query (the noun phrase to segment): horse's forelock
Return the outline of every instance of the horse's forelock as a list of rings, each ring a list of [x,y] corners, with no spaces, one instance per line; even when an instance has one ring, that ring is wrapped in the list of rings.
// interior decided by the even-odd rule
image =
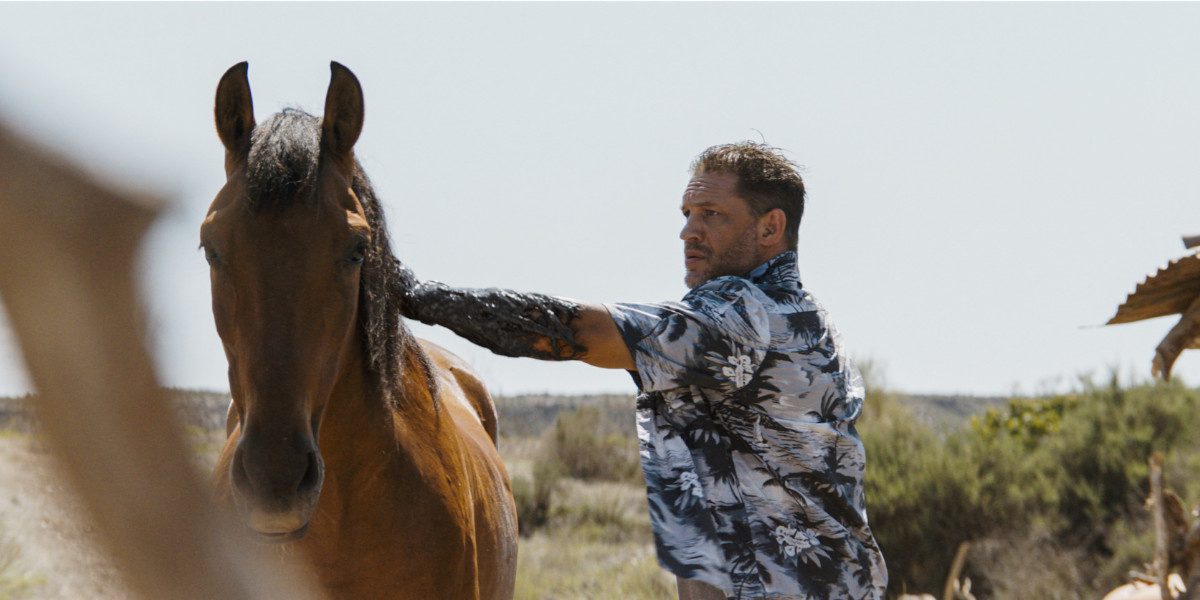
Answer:
[[[256,126],[251,137],[251,145],[247,161],[247,189],[250,208],[255,211],[286,208],[299,199],[311,195],[303,192],[311,191],[318,165],[320,132],[319,121],[316,117],[301,110],[288,108],[274,115],[265,122]]]

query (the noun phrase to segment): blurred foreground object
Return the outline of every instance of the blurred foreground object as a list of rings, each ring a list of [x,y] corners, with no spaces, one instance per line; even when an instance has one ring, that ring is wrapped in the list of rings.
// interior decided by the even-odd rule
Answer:
[[[1169,381],[1172,367],[1184,349],[1200,348],[1200,250],[1193,249],[1200,244],[1200,235],[1182,237],[1185,247],[1193,251],[1189,254],[1173,260],[1140,283],[1118,308],[1116,314],[1108,321],[1108,325],[1127,323],[1174,314],[1181,314],[1180,321],[1168,332],[1156,349],[1152,365],[1152,374]]]
[[[36,390],[33,403],[48,443],[95,523],[100,542],[111,555],[130,589],[143,598],[315,598],[295,569],[242,540],[220,518],[194,468],[182,432],[163,397],[144,343],[144,320],[136,286],[135,259],[140,240],[157,213],[158,203],[149,198],[115,192],[0,125],[0,291]]]

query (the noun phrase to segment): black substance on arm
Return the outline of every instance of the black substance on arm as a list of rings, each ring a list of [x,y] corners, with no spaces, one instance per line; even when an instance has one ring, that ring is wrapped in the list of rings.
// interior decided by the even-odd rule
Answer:
[[[479,289],[455,288],[439,282],[419,282],[405,266],[401,278],[406,285],[405,315],[423,322],[446,327],[463,337],[500,355],[515,357],[530,357],[548,360],[568,360],[582,358],[586,348],[576,339],[571,323],[579,316],[580,306],[568,300],[537,293],[524,293],[494,288]]]

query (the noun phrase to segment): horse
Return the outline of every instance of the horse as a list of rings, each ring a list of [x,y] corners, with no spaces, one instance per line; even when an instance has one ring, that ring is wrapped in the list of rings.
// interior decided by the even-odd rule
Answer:
[[[231,67],[218,82],[215,101],[216,130],[225,150],[226,182],[213,200],[201,229],[201,247],[210,265],[213,316],[228,360],[231,395],[226,441],[213,472],[215,495],[257,538],[293,548],[309,562],[326,595],[335,598],[509,599],[513,594],[516,560],[517,518],[509,478],[497,450],[496,410],[482,382],[463,361],[436,345],[415,338],[400,319],[404,295],[380,203],[352,149],[363,128],[363,89],[352,71],[334,61],[322,118],[289,108],[256,125],[245,61]]]

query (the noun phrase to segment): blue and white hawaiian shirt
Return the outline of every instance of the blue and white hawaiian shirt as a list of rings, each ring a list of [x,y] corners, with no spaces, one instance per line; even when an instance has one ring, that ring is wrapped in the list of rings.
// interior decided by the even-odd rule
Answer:
[[[887,577],[884,560],[868,525],[864,495],[865,452],[854,425],[862,410],[864,390],[861,378],[846,355],[824,309],[801,287],[795,251],[781,253],[743,277],[716,277],[690,291],[680,302],[606,305],[637,364],[634,378],[639,388],[637,425],[651,518],[660,564],[681,578],[700,580],[721,589],[730,598],[883,598]]]

